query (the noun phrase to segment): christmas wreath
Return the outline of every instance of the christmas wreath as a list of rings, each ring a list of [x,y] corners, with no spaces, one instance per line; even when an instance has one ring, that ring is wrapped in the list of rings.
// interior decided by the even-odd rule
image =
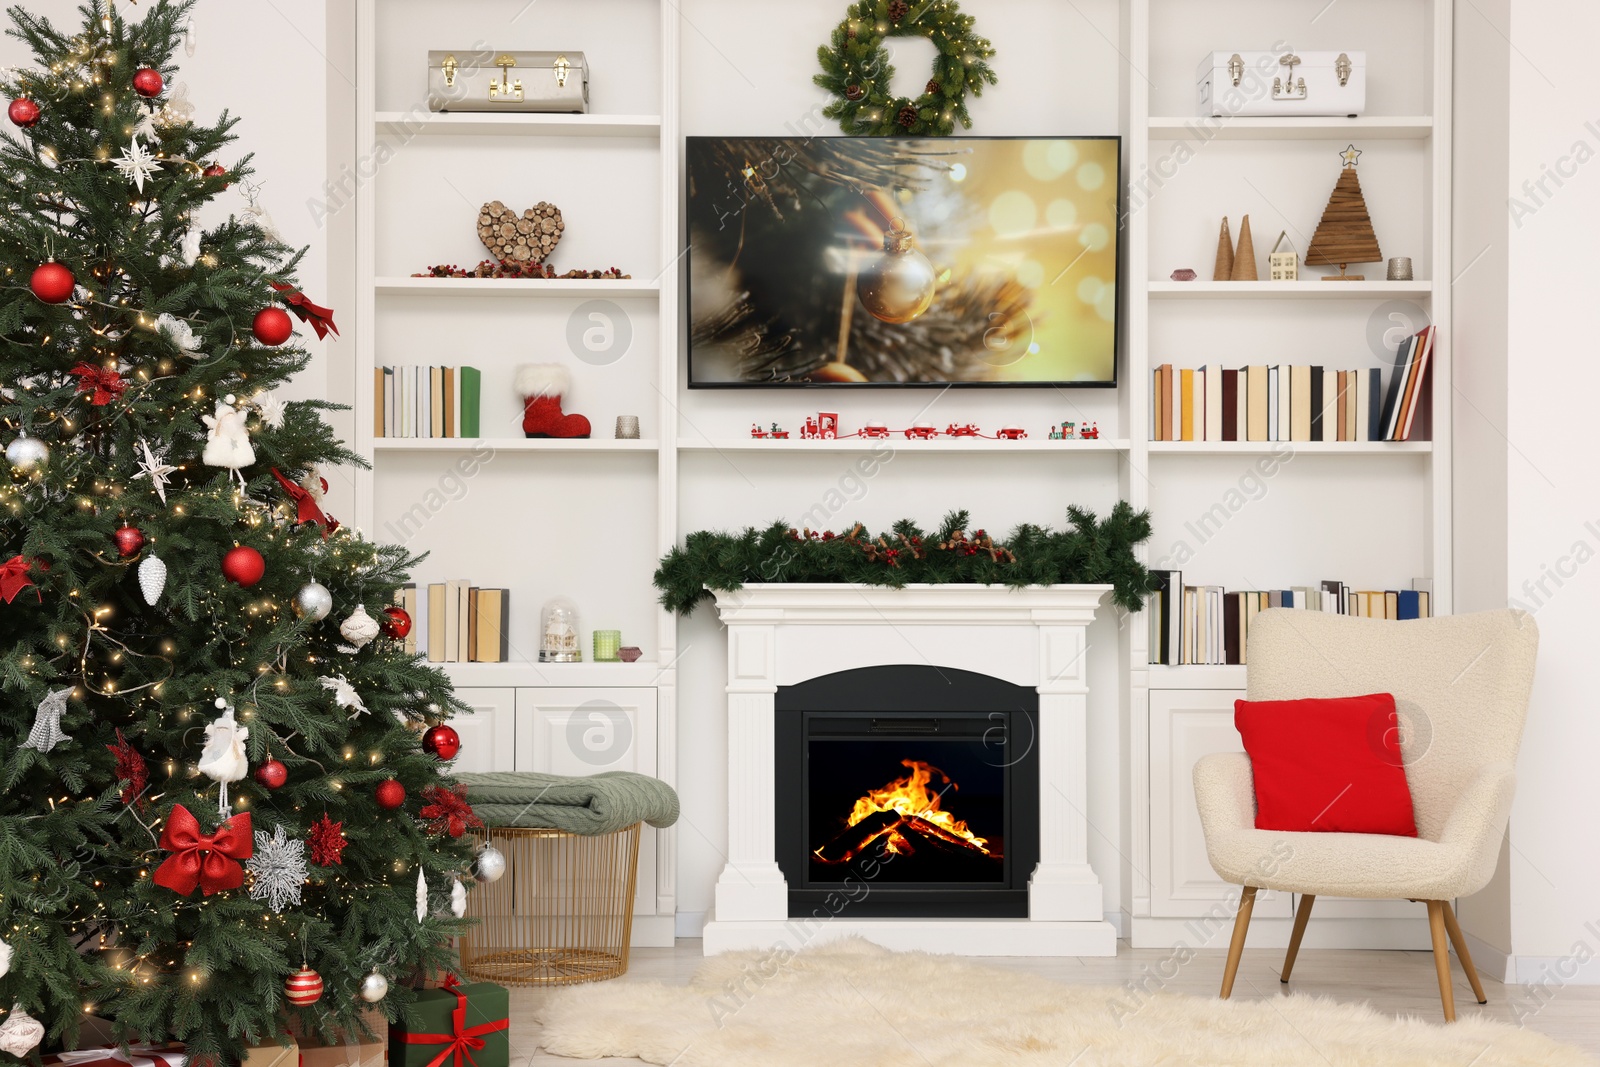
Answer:
[[[823,72],[813,80],[835,97],[824,110],[825,117],[838,120],[845,134],[873,136],[914,135],[949,136],[958,120],[965,129],[972,126],[965,99],[968,91],[981,96],[983,84],[996,84],[997,76],[986,60],[995,55],[991,42],[972,33],[975,18],[962,13],[956,0],[858,0],[818,53]],[[915,99],[890,94],[894,71],[883,43],[887,37],[927,37],[940,52],[923,94]]]

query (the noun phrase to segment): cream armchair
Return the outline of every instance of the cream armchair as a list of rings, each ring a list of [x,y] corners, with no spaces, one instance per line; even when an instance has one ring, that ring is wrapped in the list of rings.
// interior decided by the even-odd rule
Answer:
[[[1398,623],[1278,608],[1250,621],[1247,685],[1251,701],[1393,693],[1402,731],[1400,741],[1419,837],[1256,830],[1251,764],[1246,754],[1209,754],[1195,764],[1194,783],[1210,861],[1221,877],[1243,887],[1220,994],[1230,996],[1258,888],[1301,894],[1281,979],[1288,982],[1316,895],[1407,899],[1426,903],[1445,1019],[1455,1019],[1447,940],[1452,942],[1479,1003],[1487,1002],[1450,902],[1482,889],[1493,875],[1512,800],[1517,755],[1534,672],[1538,632],[1531,615],[1510,610]]]

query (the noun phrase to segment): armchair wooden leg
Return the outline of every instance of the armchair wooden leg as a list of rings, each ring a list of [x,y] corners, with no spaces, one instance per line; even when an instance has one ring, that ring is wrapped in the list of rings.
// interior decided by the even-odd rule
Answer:
[[[1310,894],[1301,895],[1299,906],[1296,911],[1289,945],[1280,979],[1281,983],[1288,983],[1314,903],[1315,896]]]
[[[1452,905],[1448,902],[1441,902],[1444,922],[1451,941],[1479,1004],[1487,1004],[1487,999]]]
[[[1220,994],[1220,999],[1228,999],[1231,994],[1243,950],[1257,892],[1257,887],[1245,886],[1242,891],[1231,941],[1229,946]]]
[[[1450,966],[1445,914],[1449,906],[1444,901],[1430,900],[1426,902],[1428,912],[1432,945],[1444,1015],[1446,1022],[1455,1022],[1456,1016]]]

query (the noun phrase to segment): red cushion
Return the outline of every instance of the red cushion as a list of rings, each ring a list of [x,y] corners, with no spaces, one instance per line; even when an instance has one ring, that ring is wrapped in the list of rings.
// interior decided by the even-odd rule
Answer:
[[[1417,837],[1412,804],[1399,745],[1399,732],[1393,695],[1384,693],[1342,698],[1271,701],[1235,701],[1235,723],[1252,764],[1257,806],[1255,827],[1262,830],[1345,832]]]

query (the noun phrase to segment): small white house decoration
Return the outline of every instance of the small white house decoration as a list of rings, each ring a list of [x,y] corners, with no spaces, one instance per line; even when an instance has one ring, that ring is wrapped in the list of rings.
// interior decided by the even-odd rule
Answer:
[[[1293,248],[1292,242],[1288,242],[1286,231],[1282,231],[1269,256],[1270,280],[1275,281],[1298,281],[1298,254]],[[1280,250],[1287,241],[1290,246],[1288,252]]]

